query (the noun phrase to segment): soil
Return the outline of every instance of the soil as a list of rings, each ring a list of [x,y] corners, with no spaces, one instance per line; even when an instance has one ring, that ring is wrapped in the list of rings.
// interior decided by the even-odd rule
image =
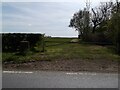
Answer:
[[[43,61],[45,60],[39,61],[32,61],[25,63],[18,64],[10,63],[4,63],[3,66],[3,70],[31,70],[29,71],[34,70],[39,70],[42,71],[40,70],[58,71],[76,71],[74,72],[81,71],[96,72],[105,72],[109,73],[113,72],[118,73],[118,63],[117,61],[107,60],[83,60],[75,59],[72,59],[68,60],[53,60]]]

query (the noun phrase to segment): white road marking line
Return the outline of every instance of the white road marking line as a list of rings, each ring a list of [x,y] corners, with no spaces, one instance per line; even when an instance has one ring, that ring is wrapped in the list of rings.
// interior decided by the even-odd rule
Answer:
[[[79,73],[79,75],[83,75],[83,73]]]
[[[93,75],[91,76],[96,75],[98,74],[94,73],[69,73],[71,72],[65,74],[70,75]]]
[[[67,73],[65,74],[72,75],[77,75],[79,73]]]
[[[3,71],[3,73],[26,73],[29,74],[34,72],[30,72],[20,71]]]

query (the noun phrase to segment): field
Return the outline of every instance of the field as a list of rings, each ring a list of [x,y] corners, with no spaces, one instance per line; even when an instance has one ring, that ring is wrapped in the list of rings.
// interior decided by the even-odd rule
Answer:
[[[116,54],[114,50],[109,47],[113,47],[111,46],[105,46],[90,44],[86,44],[81,41],[78,43],[74,43],[70,41],[74,39],[77,40],[74,38],[45,38],[45,52],[41,52],[39,51],[43,48],[39,46],[37,46],[34,48],[38,50],[36,52],[30,51],[27,52],[25,56],[19,55],[18,55],[15,53],[2,53],[3,67],[6,68],[6,69],[14,66],[14,67],[19,69],[27,67],[30,67],[39,70],[71,70],[76,71],[83,70],[89,70],[87,71],[93,70],[93,72],[95,67],[95,71],[98,71],[102,69],[100,68],[104,68],[101,70],[116,71],[117,71],[118,67],[118,61],[120,60],[120,56]]]

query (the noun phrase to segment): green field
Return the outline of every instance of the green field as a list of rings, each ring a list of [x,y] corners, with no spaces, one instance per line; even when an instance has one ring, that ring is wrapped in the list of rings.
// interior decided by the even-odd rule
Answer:
[[[16,53],[12,53],[6,52],[8,53],[3,52],[2,55],[3,64],[5,62],[21,63],[24,62],[40,60],[50,60],[48,61],[60,59],[61,60],[78,59],[87,60],[102,60],[100,59],[107,60],[114,60],[116,61],[120,59],[120,56],[116,54],[114,50],[111,49],[112,46],[103,46],[91,44],[85,44],[80,41],[80,43],[71,43],[70,41],[76,38],[45,38],[45,52],[40,52],[42,48],[39,44],[35,46],[35,51],[27,51],[26,55],[22,56],[24,55],[17,55]]]

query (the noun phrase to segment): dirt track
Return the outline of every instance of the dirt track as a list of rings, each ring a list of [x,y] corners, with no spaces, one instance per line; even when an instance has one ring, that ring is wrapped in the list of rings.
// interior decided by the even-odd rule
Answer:
[[[43,70],[58,71],[82,71],[97,72],[118,72],[118,62],[110,60],[53,60],[51,61],[33,61],[25,63],[19,64],[14,64],[10,63],[12,64],[9,63],[3,64],[3,70]]]

